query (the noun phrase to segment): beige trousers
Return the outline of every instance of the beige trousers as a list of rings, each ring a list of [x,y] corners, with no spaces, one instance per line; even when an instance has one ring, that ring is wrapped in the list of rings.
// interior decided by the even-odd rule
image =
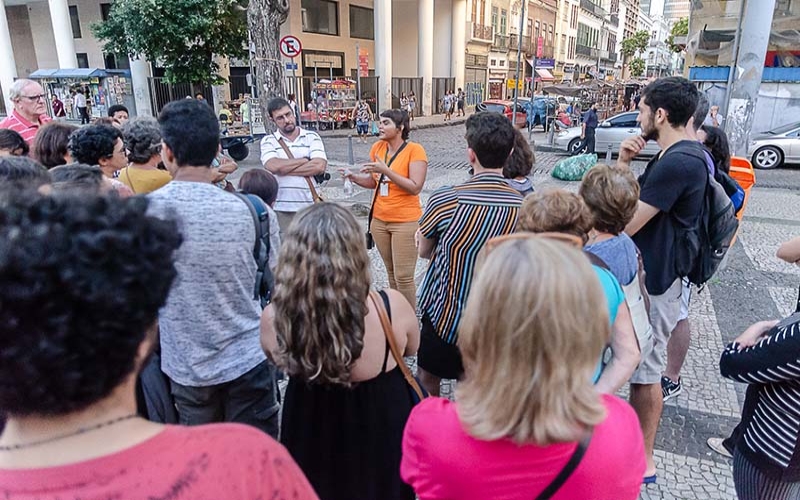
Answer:
[[[414,281],[417,259],[417,252],[414,237],[419,225],[416,221],[408,222],[385,222],[374,218],[370,229],[376,246],[381,256],[386,268],[390,287],[402,293],[412,306],[416,309],[416,289]]]

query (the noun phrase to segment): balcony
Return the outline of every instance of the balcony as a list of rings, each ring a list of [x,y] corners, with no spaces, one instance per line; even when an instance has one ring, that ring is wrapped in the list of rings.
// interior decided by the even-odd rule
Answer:
[[[576,48],[576,54],[596,59],[598,55],[597,49],[583,45],[577,43]]]
[[[603,18],[606,14],[605,10],[601,7],[590,0],[581,0],[580,3],[581,8],[593,14],[598,17]]]
[[[509,46],[509,39],[508,35],[496,34],[494,36],[494,42],[492,46],[493,49],[504,51],[507,51]]]
[[[543,45],[542,51],[541,55],[537,56],[540,58],[549,59],[553,59],[554,57],[555,49],[554,51],[554,46],[550,45]]]
[[[611,26],[618,27],[619,25],[619,18],[618,13],[613,13],[608,20],[608,22]]]
[[[615,52],[602,51],[601,54],[601,60],[612,63],[616,63],[617,59],[617,53]]]
[[[521,39],[521,52],[528,54],[532,53],[531,46],[532,46],[531,42],[530,37],[524,35]],[[511,51],[516,51],[520,45],[520,40],[518,34],[511,34],[509,40],[509,47]]]
[[[467,42],[472,42],[490,44],[494,43],[493,30],[492,26],[486,26],[470,22],[467,25],[467,33],[468,37]]]

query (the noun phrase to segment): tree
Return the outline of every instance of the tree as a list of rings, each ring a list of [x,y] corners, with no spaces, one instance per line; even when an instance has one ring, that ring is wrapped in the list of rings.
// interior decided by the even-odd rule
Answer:
[[[638,57],[629,62],[629,67],[632,75],[636,77],[640,76],[644,73],[645,69],[645,61],[641,58]]]
[[[684,44],[678,45],[674,42],[676,37],[684,37],[688,35],[688,18],[681,18],[671,27],[670,34],[667,39],[666,42],[672,52],[679,53],[686,49]]]
[[[258,84],[259,103],[267,132],[274,128],[274,124],[269,120],[266,112],[268,101],[274,97],[283,95],[283,74],[279,46],[280,26],[288,19],[289,9],[289,0],[250,0],[247,17],[253,46],[256,51],[253,55],[255,62],[255,80]]]
[[[623,57],[623,75],[625,65],[630,69],[632,74],[634,73],[632,63],[627,63],[628,59],[634,56],[638,56],[639,53],[647,48],[650,38],[650,34],[647,30],[639,30],[632,36],[623,40],[621,50]],[[639,76],[644,72],[642,71],[638,74],[634,74],[633,76]]]
[[[93,24],[90,29],[103,44],[104,51],[111,53],[123,53],[135,57],[141,56],[164,67],[166,82],[189,82],[195,84],[221,84],[226,82],[218,75],[219,68],[213,56],[232,57],[245,56],[248,37],[246,18],[246,0],[114,0],[107,21]]]

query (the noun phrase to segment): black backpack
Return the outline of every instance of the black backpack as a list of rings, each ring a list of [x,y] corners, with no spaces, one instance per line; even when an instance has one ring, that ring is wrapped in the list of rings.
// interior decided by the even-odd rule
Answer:
[[[256,230],[256,236],[253,255],[257,265],[257,271],[254,289],[254,299],[259,300],[262,308],[269,304],[274,287],[274,277],[269,267],[268,262],[270,251],[270,236],[269,215],[267,207],[261,198],[253,194],[233,193],[247,205],[253,218]]]
[[[676,238],[674,243],[676,272],[679,276],[688,278],[691,283],[700,286],[704,285],[716,272],[725,256],[738,229],[739,222],[736,218],[734,206],[722,185],[712,175],[707,174],[703,202],[697,224],[691,229],[676,228]],[[699,144],[696,146],[682,145],[672,149],[668,153],[681,152],[700,159],[705,167],[706,160]]]

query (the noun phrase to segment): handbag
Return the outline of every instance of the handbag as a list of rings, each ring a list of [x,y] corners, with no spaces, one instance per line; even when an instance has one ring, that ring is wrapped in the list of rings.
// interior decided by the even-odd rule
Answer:
[[[374,248],[374,240],[370,230],[373,217],[375,204],[378,197],[381,184],[385,176],[381,174],[376,186],[368,216],[366,238],[366,246],[368,250]],[[384,161],[389,168],[395,159],[408,143],[404,141],[403,143],[393,155],[391,159],[386,163],[386,159],[388,156],[388,145],[384,157]]]
[[[370,134],[374,136],[378,136],[379,135],[379,131],[378,126],[376,121],[372,121],[370,130]]]
[[[392,327],[387,314],[388,302],[388,298],[384,292],[369,291],[369,295],[378,313],[382,326],[383,331],[388,343],[393,357],[401,371],[407,383],[410,397],[414,406],[429,395],[424,389],[405,363],[395,339]],[[376,298],[380,295],[380,299]]]
[[[588,448],[592,435],[592,429],[590,429],[578,443],[574,452],[568,461],[559,473],[545,489],[537,496],[535,500],[547,500],[553,497],[576,469],[580,463]]]
[[[313,203],[321,203],[325,201],[318,193],[315,187],[313,182],[309,176],[304,177],[308,185],[312,195]],[[278,142],[281,146],[289,159],[294,159],[293,155],[283,139],[284,138],[278,139]]]

